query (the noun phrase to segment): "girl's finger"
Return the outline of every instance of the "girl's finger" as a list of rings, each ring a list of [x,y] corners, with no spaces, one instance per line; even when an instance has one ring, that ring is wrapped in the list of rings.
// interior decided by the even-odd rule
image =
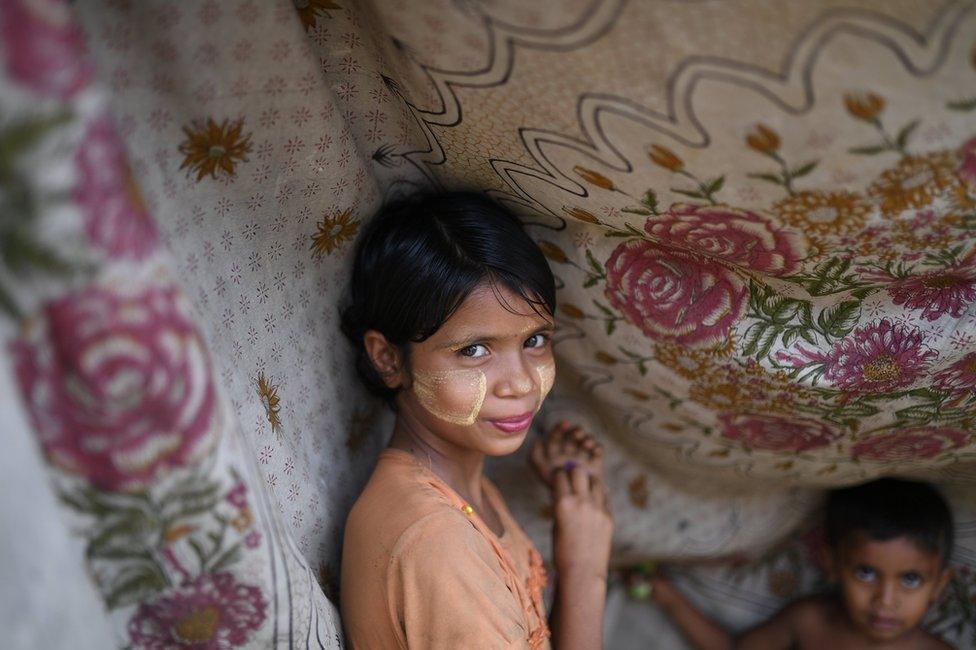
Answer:
[[[572,485],[573,492],[578,495],[586,495],[589,491],[589,487],[590,475],[586,468],[580,465],[575,465],[570,471],[570,478]]]
[[[575,456],[580,446],[582,431],[579,427],[574,426],[568,429],[564,437],[561,450],[564,455],[570,455]]]
[[[552,479],[553,491],[556,498],[568,495],[572,493],[572,489],[570,485],[570,480],[565,469],[558,467],[552,471]]]
[[[568,425],[566,422],[560,422],[551,430],[546,442],[546,452],[550,460],[561,454],[562,444],[566,429]]]

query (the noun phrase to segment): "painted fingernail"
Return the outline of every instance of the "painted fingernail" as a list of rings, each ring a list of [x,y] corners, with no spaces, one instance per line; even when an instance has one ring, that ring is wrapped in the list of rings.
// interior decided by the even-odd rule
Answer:
[[[566,461],[563,465],[563,469],[567,472],[569,472],[576,467],[578,463],[570,460],[571,461]]]

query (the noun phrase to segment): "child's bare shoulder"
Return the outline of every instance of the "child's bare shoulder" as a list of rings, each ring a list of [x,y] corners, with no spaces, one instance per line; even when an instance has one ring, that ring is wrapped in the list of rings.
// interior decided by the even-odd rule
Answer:
[[[954,647],[940,638],[932,634],[922,630],[918,630],[919,643],[917,647],[921,648],[924,650],[954,650]]]
[[[783,615],[789,618],[797,629],[810,625],[819,626],[827,622],[834,616],[836,607],[832,598],[821,596],[808,596],[792,603],[783,609]]]

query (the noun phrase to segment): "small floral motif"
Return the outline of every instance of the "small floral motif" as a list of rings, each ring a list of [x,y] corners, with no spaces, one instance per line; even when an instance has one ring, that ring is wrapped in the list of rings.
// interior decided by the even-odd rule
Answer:
[[[280,397],[278,394],[278,386],[273,383],[273,379],[266,377],[262,371],[256,380],[257,388],[257,393],[265,410],[266,417],[271,427],[273,432],[278,433],[282,426],[280,418]]]
[[[317,226],[317,231],[312,237],[312,250],[314,255],[330,254],[348,240],[354,237],[359,227],[359,221],[353,218],[351,212],[347,210],[332,217],[324,218]]]
[[[711,206],[677,202],[665,213],[648,219],[645,225],[646,232],[665,246],[684,248],[755,271],[776,274],[789,274],[797,268],[798,262],[805,254],[804,240],[799,234],[778,227],[772,219],[759,213],[723,205]]]
[[[606,263],[606,295],[611,304],[623,313],[627,319],[655,341],[668,341],[692,347],[713,347],[727,340],[731,328],[744,311],[749,289],[739,276],[721,264],[681,250],[671,250],[643,240],[632,240],[618,245]]]
[[[937,373],[933,381],[933,387],[941,391],[945,391],[955,394],[967,394],[976,395],[976,352],[970,352],[962,358]]]
[[[946,427],[912,427],[906,429],[890,431],[864,439],[853,446],[851,452],[853,457],[860,460],[883,461],[901,461],[930,459],[963,446],[969,441],[969,435],[963,431]]]
[[[822,421],[803,418],[792,415],[783,415],[744,413],[723,413],[720,417],[723,427],[722,436],[728,439],[739,441],[747,448],[774,451],[802,452],[827,446],[840,439],[840,433]]]
[[[189,307],[174,286],[157,286],[121,294],[97,286],[65,296],[47,305],[41,322],[31,323],[12,347],[16,373],[24,399],[43,448],[51,462],[71,472],[82,475],[96,487],[112,491],[145,488],[165,470],[190,464],[204,457],[214,445],[218,428],[215,391],[205,346],[189,314]]]
[[[845,191],[828,192],[822,191],[802,191],[775,204],[772,211],[786,223],[802,232],[824,235],[850,235],[859,233],[872,209],[871,204],[858,194]]]
[[[887,318],[857,329],[849,336],[837,342],[824,359],[824,377],[843,391],[859,394],[882,393],[909,386],[924,374],[929,362],[938,354],[924,345],[921,333],[918,328],[894,324]]]
[[[871,92],[863,93],[849,93],[844,95],[844,104],[850,114],[854,117],[861,120],[874,123],[878,118],[885,106],[885,102],[883,98]]]
[[[7,72],[12,78],[41,95],[67,101],[87,85],[92,75],[92,69],[85,51],[84,38],[74,19],[71,8],[65,3],[52,2],[36,3],[19,0],[8,0],[2,3],[2,19],[0,23],[0,47],[3,51]]]
[[[882,213],[888,217],[895,217],[908,209],[924,209],[932,203],[934,199],[958,182],[955,172],[957,158],[953,152],[935,152],[929,154],[903,157],[895,167],[885,171],[868,187],[868,194],[879,203]]]
[[[340,6],[331,0],[292,0],[293,4],[297,11],[302,24],[306,31],[313,29],[316,25],[319,16],[325,15],[327,17],[331,18],[330,11],[341,9]]]
[[[91,124],[75,156],[79,180],[72,195],[84,213],[85,229],[89,242],[104,251],[111,257],[142,259],[158,245],[157,233],[126,160],[122,143],[110,118],[104,115]]]
[[[251,135],[244,132],[244,121],[240,119],[232,122],[226,119],[219,123],[209,117],[205,123],[195,122],[182,128],[186,138],[179,146],[179,152],[185,156],[179,169],[187,169],[191,173],[195,172],[197,182],[208,176],[216,180],[218,172],[230,177],[236,176],[235,166],[239,163],[248,161],[246,155],[251,149]]]
[[[963,315],[966,308],[976,300],[976,276],[970,268],[949,268],[918,275],[912,275],[888,285],[887,290],[896,305],[904,305],[906,309],[921,310],[921,317],[933,321],[947,315],[957,318]]]
[[[695,377],[689,392],[689,399],[717,411],[739,411],[772,412],[795,414],[798,406],[817,407],[821,401],[814,391],[790,380],[784,371],[769,372],[751,359],[745,368],[734,365],[713,365]]]
[[[266,617],[267,602],[259,587],[237,582],[232,574],[224,572],[215,574],[202,574],[190,582],[174,589],[154,601],[141,603],[127,627],[133,648],[149,650],[166,650],[177,647],[195,650],[222,650],[244,646],[251,638],[252,634],[262,626]]]
[[[683,160],[667,147],[655,144],[651,146],[648,152],[648,156],[653,163],[663,168],[676,173],[682,171],[685,166]]]
[[[734,349],[734,339],[730,335],[723,344],[717,347],[698,349],[693,349],[677,344],[664,342],[655,344],[654,349],[654,358],[681,376],[690,379],[695,379],[711,372],[714,367],[717,358],[730,356]]]
[[[762,124],[757,124],[753,130],[746,137],[747,146],[757,152],[767,155],[775,154],[778,150],[781,142],[778,134],[768,127]]]

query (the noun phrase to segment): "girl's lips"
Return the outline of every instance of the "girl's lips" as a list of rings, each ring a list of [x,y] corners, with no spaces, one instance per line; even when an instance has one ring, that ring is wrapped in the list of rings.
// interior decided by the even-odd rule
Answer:
[[[520,432],[528,428],[534,416],[534,410],[520,415],[509,418],[489,420],[493,426],[507,433],[513,433]]]

